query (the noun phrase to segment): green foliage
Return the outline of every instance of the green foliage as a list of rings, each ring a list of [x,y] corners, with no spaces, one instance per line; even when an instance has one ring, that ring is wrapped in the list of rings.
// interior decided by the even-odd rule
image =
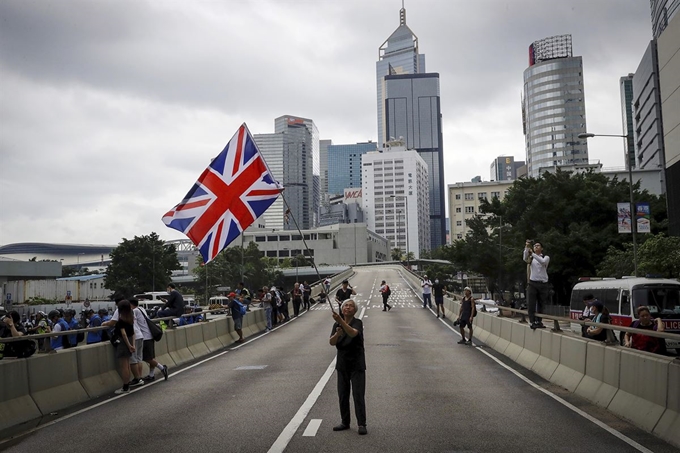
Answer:
[[[152,231],[151,235],[135,236],[133,240],[124,239],[111,253],[111,263],[108,267],[105,282],[105,287],[117,293],[128,297],[134,294],[154,290],[164,290],[171,279],[171,274],[173,270],[181,269],[174,245],[166,246],[156,233]]]
[[[518,289],[523,292],[526,279],[526,267],[521,257],[525,239],[540,240],[551,260],[548,271],[556,296],[556,302],[568,303],[571,288],[580,276],[596,276],[596,267],[602,271],[630,274],[622,263],[604,261],[609,249],[622,250],[631,240],[631,235],[618,234],[616,220],[616,203],[629,200],[628,181],[622,182],[598,173],[571,174],[559,171],[554,174],[546,173],[539,178],[523,178],[516,180],[501,203],[497,198],[481,205],[482,214],[466,221],[470,230],[465,238],[445,247],[442,253],[461,271],[486,276],[490,291]],[[664,199],[639,190],[635,185],[635,202],[649,201],[652,212],[652,232],[664,232],[668,226]],[[638,241],[646,241],[645,235],[638,235]],[[626,257],[618,257],[625,262]]]
[[[235,289],[239,282],[243,281],[250,290],[255,291],[265,285],[271,285],[279,282],[282,278],[278,259],[261,256],[258,245],[251,241],[245,249],[239,246],[225,249],[212,261],[204,266],[202,256],[197,256],[197,265],[192,272],[196,275],[199,286],[197,298],[205,299],[207,293],[208,298],[218,294],[217,287],[227,286]]]
[[[680,237],[668,237],[661,233],[656,235],[644,234],[638,234],[637,237],[643,239],[642,244],[638,246],[638,276],[651,275],[676,279],[680,278]],[[619,278],[624,275],[634,275],[634,254],[632,244],[624,244],[623,250],[610,247],[605,258],[598,268],[597,275],[603,277],[615,277]]]
[[[402,261],[403,256],[403,252],[398,248],[393,248],[391,251],[391,257],[392,261]]]

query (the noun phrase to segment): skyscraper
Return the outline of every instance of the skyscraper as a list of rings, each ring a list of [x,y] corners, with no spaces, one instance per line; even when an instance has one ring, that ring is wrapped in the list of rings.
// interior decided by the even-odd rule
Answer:
[[[332,140],[328,139],[319,140],[319,159],[320,181],[320,190],[321,204],[327,205],[329,201],[328,188],[328,179],[329,175],[328,168],[328,147],[332,144]]]
[[[492,163],[490,167],[491,173],[491,181],[512,181],[517,179],[517,170],[526,164],[524,161],[514,161],[514,156],[498,156]]]
[[[658,38],[668,25],[672,19],[680,10],[680,0],[650,0],[651,15],[653,36],[655,39]]]
[[[446,214],[443,151],[441,121],[439,82],[439,75],[435,73],[388,75],[384,77],[385,117],[386,136],[404,140],[407,149],[414,149],[427,164],[429,177],[428,184],[429,203],[430,249],[436,249],[446,243]],[[385,153],[392,152],[389,148],[384,148]]]
[[[622,135],[628,135],[624,145],[624,161],[627,170],[629,166],[636,169],[634,127],[633,102],[633,81],[634,73],[620,78],[620,89],[622,116]]]
[[[386,75],[403,74],[415,74],[425,72],[425,54],[419,54],[417,37],[406,24],[406,11],[403,7],[400,11],[400,25],[379,48],[379,59],[376,63],[377,93],[378,144],[378,149],[382,149],[384,142],[390,138],[385,135],[385,95],[384,79]]]
[[[287,154],[285,143],[286,138],[283,133],[270,133],[268,134],[253,134],[253,138],[274,178],[286,187],[284,175],[284,159]],[[269,207],[255,223],[255,224],[265,228],[280,230],[284,229],[284,203],[282,197],[278,197],[274,203]]]
[[[372,142],[365,143],[332,145],[328,147],[328,167],[329,171],[328,184],[328,193],[332,195],[344,194],[344,189],[355,188],[360,188],[362,179],[361,162],[362,155],[370,151],[377,151],[376,143]]]
[[[525,141],[527,171],[528,177],[538,177],[541,167],[551,167],[565,165],[588,163],[587,139],[578,139],[578,134],[586,132],[585,102],[582,58],[573,56],[571,35],[560,35],[546,38],[532,43],[529,48],[529,66],[524,72],[524,89],[522,103],[522,110]]]
[[[386,152],[370,152],[362,155],[362,184],[364,216],[369,229],[390,240],[390,247],[399,249],[403,252],[411,252],[416,258],[420,257],[420,252],[430,248],[429,206],[428,185],[428,166],[415,150],[407,150],[403,145]]]

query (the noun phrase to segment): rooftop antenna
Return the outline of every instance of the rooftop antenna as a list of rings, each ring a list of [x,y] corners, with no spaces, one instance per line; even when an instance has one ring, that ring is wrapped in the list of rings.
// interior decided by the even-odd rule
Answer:
[[[400,11],[400,25],[406,25],[406,13],[404,4],[404,0],[402,0],[402,7]]]

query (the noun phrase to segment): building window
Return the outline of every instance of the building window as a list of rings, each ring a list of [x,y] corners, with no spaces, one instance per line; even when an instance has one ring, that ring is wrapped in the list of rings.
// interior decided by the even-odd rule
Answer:
[[[466,206],[465,209],[465,213],[467,214],[472,213],[472,215],[475,211],[473,206]]]
[[[266,242],[266,237],[264,236],[255,236],[255,242]]]
[[[455,197],[456,200],[460,200],[461,199],[461,195],[460,194],[456,194]]]
[[[474,194],[472,193],[465,193],[465,200],[474,200]]]
[[[458,233],[460,234],[457,234],[457,239],[462,239],[462,234]]]
[[[268,236],[267,239],[268,242],[278,242],[278,236]]]
[[[456,213],[461,213],[461,208],[459,207],[456,208]]]
[[[279,235],[279,240],[282,241],[290,241],[290,236],[288,235],[281,235],[280,237]]]
[[[483,199],[487,199],[487,195],[486,192],[482,192],[478,193],[478,199],[482,200]]]
[[[500,192],[491,192],[491,197],[494,198],[500,198]]]

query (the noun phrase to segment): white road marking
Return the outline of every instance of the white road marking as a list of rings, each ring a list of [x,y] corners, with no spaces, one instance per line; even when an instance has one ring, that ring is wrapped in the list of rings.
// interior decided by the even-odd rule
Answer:
[[[478,351],[484,354],[493,360],[501,366],[512,373],[523,381],[537,390],[543,393],[592,423],[598,426],[637,450],[643,453],[654,453],[642,445],[638,443],[601,421],[573,405],[562,398],[542,387],[532,381],[507,365],[486,351],[480,348],[474,348]],[[443,324],[459,336],[461,334],[446,323],[444,319],[439,319]]]
[[[316,436],[318,430],[321,424],[322,420],[323,419],[312,419],[309,423],[302,436],[305,437],[312,437]]]

